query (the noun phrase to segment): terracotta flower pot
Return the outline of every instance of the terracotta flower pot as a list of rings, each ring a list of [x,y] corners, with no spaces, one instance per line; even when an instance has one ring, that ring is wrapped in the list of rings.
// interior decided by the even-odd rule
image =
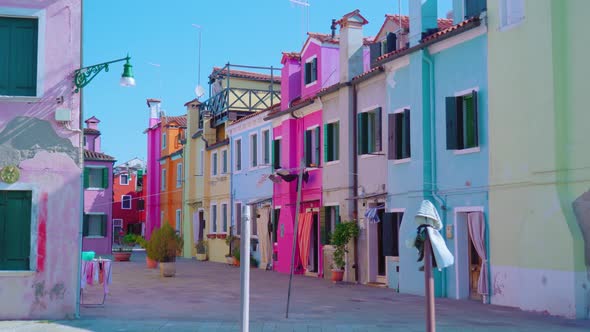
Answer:
[[[153,269],[157,268],[157,261],[154,260],[146,256],[146,262],[147,268]]]
[[[175,263],[176,262],[160,262],[159,264],[160,268],[160,272],[162,277],[174,277],[176,272]]]
[[[199,261],[204,261],[208,258],[207,257],[206,253],[201,254],[199,253],[196,254],[196,259]]]
[[[239,268],[240,264],[240,259],[239,261],[236,257],[232,257],[233,259],[233,264],[234,266],[238,266]]]
[[[207,238],[209,239],[213,239],[217,236],[214,234],[207,234]]]
[[[344,270],[338,270],[332,269],[331,272],[332,272],[332,276],[331,280],[334,282],[341,282],[343,279]]]
[[[233,260],[235,259],[231,256],[225,256],[226,258],[226,262],[231,265],[233,265]]]
[[[130,261],[130,257],[132,253],[133,252],[113,252],[113,256],[116,262],[117,261],[121,261],[119,262],[126,261]]]
[[[217,238],[220,239],[225,239],[227,236],[227,234],[217,234]]]

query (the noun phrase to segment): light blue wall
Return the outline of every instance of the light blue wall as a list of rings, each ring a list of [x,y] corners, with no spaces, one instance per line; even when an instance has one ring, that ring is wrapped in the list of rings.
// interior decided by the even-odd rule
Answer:
[[[252,123],[252,128],[248,128],[230,137],[231,145],[231,188],[232,192],[231,215],[232,225],[237,225],[235,206],[236,202],[241,202],[243,206],[249,202],[268,197],[272,197],[273,191],[272,181],[268,179],[261,180],[263,176],[272,173],[272,142],[273,138],[272,131],[272,127],[270,122],[266,122],[257,126]],[[250,150],[251,142],[250,134],[257,133],[258,137],[258,155],[259,165],[263,162],[262,135],[262,130],[269,130],[270,158],[270,164],[254,168],[250,168],[251,162]],[[235,141],[241,139],[242,141],[242,170],[238,172],[235,171],[236,157]],[[253,256],[259,261],[261,255],[256,251],[252,251]],[[254,117],[256,118],[246,120],[243,124],[246,125],[259,116]]]
[[[488,158],[487,119],[487,37],[484,35],[429,56],[422,50],[410,55],[410,65],[396,71],[388,87],[389,112],[393,113],[396,109],[410,105],[411,112],[411,162],[402,164],[388,163],[388,210],[399,208],[405,209],[400,235],[400,292],[421,295],[424,291],[423,273],[418,270],[422,263],[416,262],[418,255],[415,248],[405,248],[405,240],[415,234],[417,225],[413,219],[423,199],[428,199],[435,203],[445,224],[453,224],[455,217],[454,208],[459,207],[467,207],[482,206],[487,222]],[[480,151],[472,154],[457,155],[452,151],[446,149],[446,110],[445,97],[453,96],[458,92],[478,87],[478,97],[479,139]],[[437,296],[456,297],[456,284],[455,267],[452,266],[441,273],[435,272]],[[434,88],[434,99],[436,160],[431,164],[430,89]],[[432,197],[430,189],[433,182],[431,172],[432,165],[436,170],[435,175],[439,198]],[[434,85],[430,85],[430,65],[423,57],[432,60],[434,69]],[[455,236],[446,242],[451,252],[455,254]],[[441,233],[445,235],[444,227]],[[447,209],[442,208],[443,203]]]

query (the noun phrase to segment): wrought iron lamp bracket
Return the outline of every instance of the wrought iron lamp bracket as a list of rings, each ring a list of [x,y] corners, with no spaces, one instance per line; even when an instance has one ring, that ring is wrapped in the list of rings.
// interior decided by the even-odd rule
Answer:
[[[103,69],[108,73],[110,64],[130,60],[129,55],[127,57],[103,63],[77,69],[74,73],[74,81],[76,88],[74,93],[78,93],[80,89],[84,87],[90,83]]]

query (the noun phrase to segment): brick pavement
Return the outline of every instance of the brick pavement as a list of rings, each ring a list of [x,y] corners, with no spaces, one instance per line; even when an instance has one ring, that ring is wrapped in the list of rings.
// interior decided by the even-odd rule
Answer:
[[[161,278],[157,270],[145,269],[145,257],[143,253],[135,252],[131,262],[115,262],[112,283],[105,307],[91,308],[82,308],[80,320],[51,322],[0,322],[0,331],[235,331],[239,330],[240,290],[239,279],[239,269],[223,264],[182,259],[177,262],[177,276],[173,278]],[[336,284],[320,279],[298,276],[294,277],[289,320],[284,317],[289,276],[251,268],[251,300],[250,305],[251,331],[424,331],[424,298],[396,293],[391,290],[350,284]],[[590,321],[571,320],[469,301],[458,301],[450,299],[436,299],[437,331],[590,331]],[[92,293],[85,298],[91,300]]]

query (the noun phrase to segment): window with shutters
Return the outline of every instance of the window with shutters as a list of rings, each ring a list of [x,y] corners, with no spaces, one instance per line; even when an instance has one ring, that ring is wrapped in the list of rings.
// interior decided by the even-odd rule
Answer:
[[[500,12],[500,28],[505,28],[513,26],[518,24],[524,21],[525,15],[525,7],[524,0],[501,0],[499,8]]]
[[[248,209],[251,209],[252,214],[252,218],[250,220],[251,232],[251,236],[253,237],[257,237],[257,221],[259,212],[257,208],[254,206],[247,207],[249,206],[245,207]]]
[[[281,167],[281,141],[283,141],[279,138],[273,141],[273,168],[276,169],[280,169]]]
[[[217,205],[213,204],[211,204],[210,211],[211,217],[210,215],[211,223],[211,233],[216,233],[217,231]]]
[[[262,147],[263,161],[263,165],[269,165],[270,163],[270,131],[268,130],[263,130],[262,133]]]
[[[182,187],[183,178],[182,163],[178,163],[177,165],[176,176],[176,187],[178,188]]]
[[[131,209],[132,197],[131,195],[122,195],[121,198],[121,208],[124,209]]]
[[[84,188],[89,189],[104,189],[109,187],[109,169],[105,167],[85,167],[84,172]]]
[[[313,128],[307,129],[305,133],[305,159],[307,167],[318,167],[320,159],[320,130],[319,126]]]
[[[30,270],[31,223],[32,191],[0,191],[0,270]]]
[[[233,231],[234,236],[235,235],[239,235],[241,234],[242,216],[242,204],[241,202],[237,202],[236,204],[235,202],[235,212],[234,217],[235,215],[235,221],[234,223],[235,227]]]
[[[446,129],[447,149],[452,150],[465,150],[479,147],[477,91],[473,90],[470,94],[446,98]]]
[[[228,230],[228,205],[224,203],[224,204],[221,205],[222,213],[222,232],[227,232]]]
[[[139,200],[138,198],[137,204],[138,202],[137,206],[137,210],[142,211],[145,209],[145,200],[140,198]]]
[[[334,122],[330,123],[324,125],[324,160],[327,162],[335,161],[339,160],[339,121]]]
[[[38,65],[38,41],[39,19],[35,18],[0,17],[0,95],[9,96],[16,96],[33,97],[37,95]]]
[[[217,176],[218,174],[218,154],[217,152],[213,152],[212,154],[211,161],[211,175],[213,176]]]
[[[358,155],[373,154],[382,151],[381,123],[382,125],[381,116],[381,107],[374,108],[375,109],[357,114],[357,151]]]
[[[482,12],[486,10],[486,0],[464,0],[465,18],[467,19],[475,16],[479,16]]]
[[[164,149],[166,148],[167,144],[167,135],[166,133],[162,133],[162,137],[161,148]]]
[[[280,208],[275,208],[277,209],[273,209],[272,216],[272,243],[274,243],[278,242],[279,230],[278,232],[279,227],[280,213]],[[274,260],[277,260],[276,256]]]
[[[228,152],[226,149],[222,151],[222,162],[221,173],[223,174],[227,174],[228,172],[228,161],[229,163],[228,156]]]
[[[84,216],[83,235],[86,237],[106,237],[107,231],[107,216],[104,214],[85,214]]]
[[[161,190],[162,192],[166,191],[166,187],[167,171],[166,169],[162,169],[161,172]]]
[[[326,245],[331,243],[331,235],[335,229],[336,225],[340,223],[340,219],[339,206],[325,206],[320,212],[320,240],[322,245]]]
[[[304,76],[305,74],[305,79],[304,81],[306,86],[308,86],[314,84],[317,80],[318,75],[317,74],[317,57],[314,56],[306,61],[305,65],[305,69]]]
[[[237,139],[234,144],[235,158],[235,171],[241,171],[242,169],[242,141],[241,139]]]
[[[128,185],[129,183],[129,178],[128,174],[121,174],[120,177],[120,185]]]
[[[253,168],[258,166],[258,135],[256,134],[251,134],[250,137],[250,167]]]
[[[384,256],[388,256],[399,257],[400,239],[400,229],[404,213],[402,212],[388,212],[383,215],[382,227],[381,239],[383,254]]]
[[[405,108],[394,111],[394,113],[388,115],[388,159],[396,161],[407,161],[411,156],[411,133],[410,112],[410,108]]]
[[[181,209],[177,209],[175,212],[175,229],[177,233],[180,233],[181,228],[182,216],[182,211]]]

